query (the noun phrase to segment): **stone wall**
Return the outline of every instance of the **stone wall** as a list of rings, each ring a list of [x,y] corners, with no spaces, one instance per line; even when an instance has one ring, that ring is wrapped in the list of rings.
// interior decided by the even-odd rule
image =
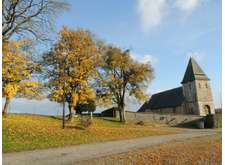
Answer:
[[[202,117],[197,115],[173,114],[163,114],[148,112],[128,112],[127,110],[126,115],[126,120],[129,122],[133,122],[135,123],[141,121],[151,123],[167,124],[171,126],[187,125],[195,123],[202,120],[204,118]]]

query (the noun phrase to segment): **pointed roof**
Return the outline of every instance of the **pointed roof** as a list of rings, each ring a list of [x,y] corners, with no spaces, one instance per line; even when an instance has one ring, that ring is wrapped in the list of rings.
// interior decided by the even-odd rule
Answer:
[[[205,74],[201,68],[197,63],[193,57],[191,57],[188,64],[185,74],[181,83],[183,84],[187,82],[190,82],[196,80],[209,80],[209,79],[206,74]]]

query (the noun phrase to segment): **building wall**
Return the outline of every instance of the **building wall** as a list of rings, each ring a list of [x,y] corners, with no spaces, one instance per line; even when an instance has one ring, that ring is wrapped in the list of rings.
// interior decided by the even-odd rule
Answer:
[[[213,100],[212,93],[210,84],[208,80],[196,80],[194,81],[183,84],[183,93],[185,97],[185,107],[184,109],[189,113],[197,115],[204,116],[208,114],[210,110],[211,115],[215,113],[213,102]]]
[[[181,114],[164,114],[148,112],[137,112],[139,113],[131,112],[126,112],[126,120],[129,122],[133,122],[135,123],[140,121],[152,123],[165,124],[172,125],[170,126],[175,126],[177,125],[189,123],[201,120],[202,118],[202,117],[197,115],[193,115],[187,114],[189,115]]]
[[[215,114],[215,108],[214,108],[212,92],[210,82],[207,80],[196,80],[195,82],[197,97],[198,106],[199,110],[199,115],[204,116],[208,114],[208,113]]]
[[[195,82],[190,82],[183,84],[182,88],[183,90],[183,94],[185,98],[186,102],[190,102],[191,103],[196,102],[197,98],[195,97],[197,96],[196,93],[196,87]]]
[[[183,86],[183,94],[185,98],[184,109],[187,112],[185,113],[197,115],[201,114],[199,112],[199,107],[197,103],[197,100],[196,85],[194,81],[192,82],[188,82],[184,84],[183,84],[182,88]]]

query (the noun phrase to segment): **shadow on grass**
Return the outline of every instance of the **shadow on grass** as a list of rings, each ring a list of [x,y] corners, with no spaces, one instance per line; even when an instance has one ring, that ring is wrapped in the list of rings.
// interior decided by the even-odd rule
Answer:
[[[60,116],[50,116],[50,118],[58,120],[62,120],[62,117]]]
[[[60,120],[62,120],[62,116],[49,116],[53,119]],[[65,120],[68,121],[69,117],[70,116],[65,116]]]
[[[81,130],[85,130],[85,128],[79,125],[73,125],[75,126],[69,125],[65,126],[66,129],[74,129]]]
[[[184,128],[197,129],[203,129],[199,127],[198,123],[203,122],[204,124],[204,118],[200,118],[202,119],[197,119],[192,121],[188,121],[188,123],[186,119],[181,123],[178,124],[172,127]]]
[[[121,123],[119,120],[120,119],[114,118],[110,118],[102,117],[103,120],[112,122]]]

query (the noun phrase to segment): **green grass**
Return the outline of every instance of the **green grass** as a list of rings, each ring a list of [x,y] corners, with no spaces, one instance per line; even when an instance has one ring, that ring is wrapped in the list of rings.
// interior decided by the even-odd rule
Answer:
[[[90,127],[84,130],[77,129],[76,125],[80,122],[77,118],[71,123],[66,123],[66,128],[62,130],[62,120],[51,117],[40,116],[34,115],[10,115],[3,119],[3,152],[8,152],[30,150],[47,148],[52,147],[57,147],[69,145],[81,144],[99,142],[114,140],[128,139],[146,136],[168,134],[176,133],[180,132],[180,129],[174,128],[170,128],[166,126],[162,125],[157,125],[151,124],[143,126],[132,124],[122,124],[116,120],[108,118],[94,118],[93,123]]]

